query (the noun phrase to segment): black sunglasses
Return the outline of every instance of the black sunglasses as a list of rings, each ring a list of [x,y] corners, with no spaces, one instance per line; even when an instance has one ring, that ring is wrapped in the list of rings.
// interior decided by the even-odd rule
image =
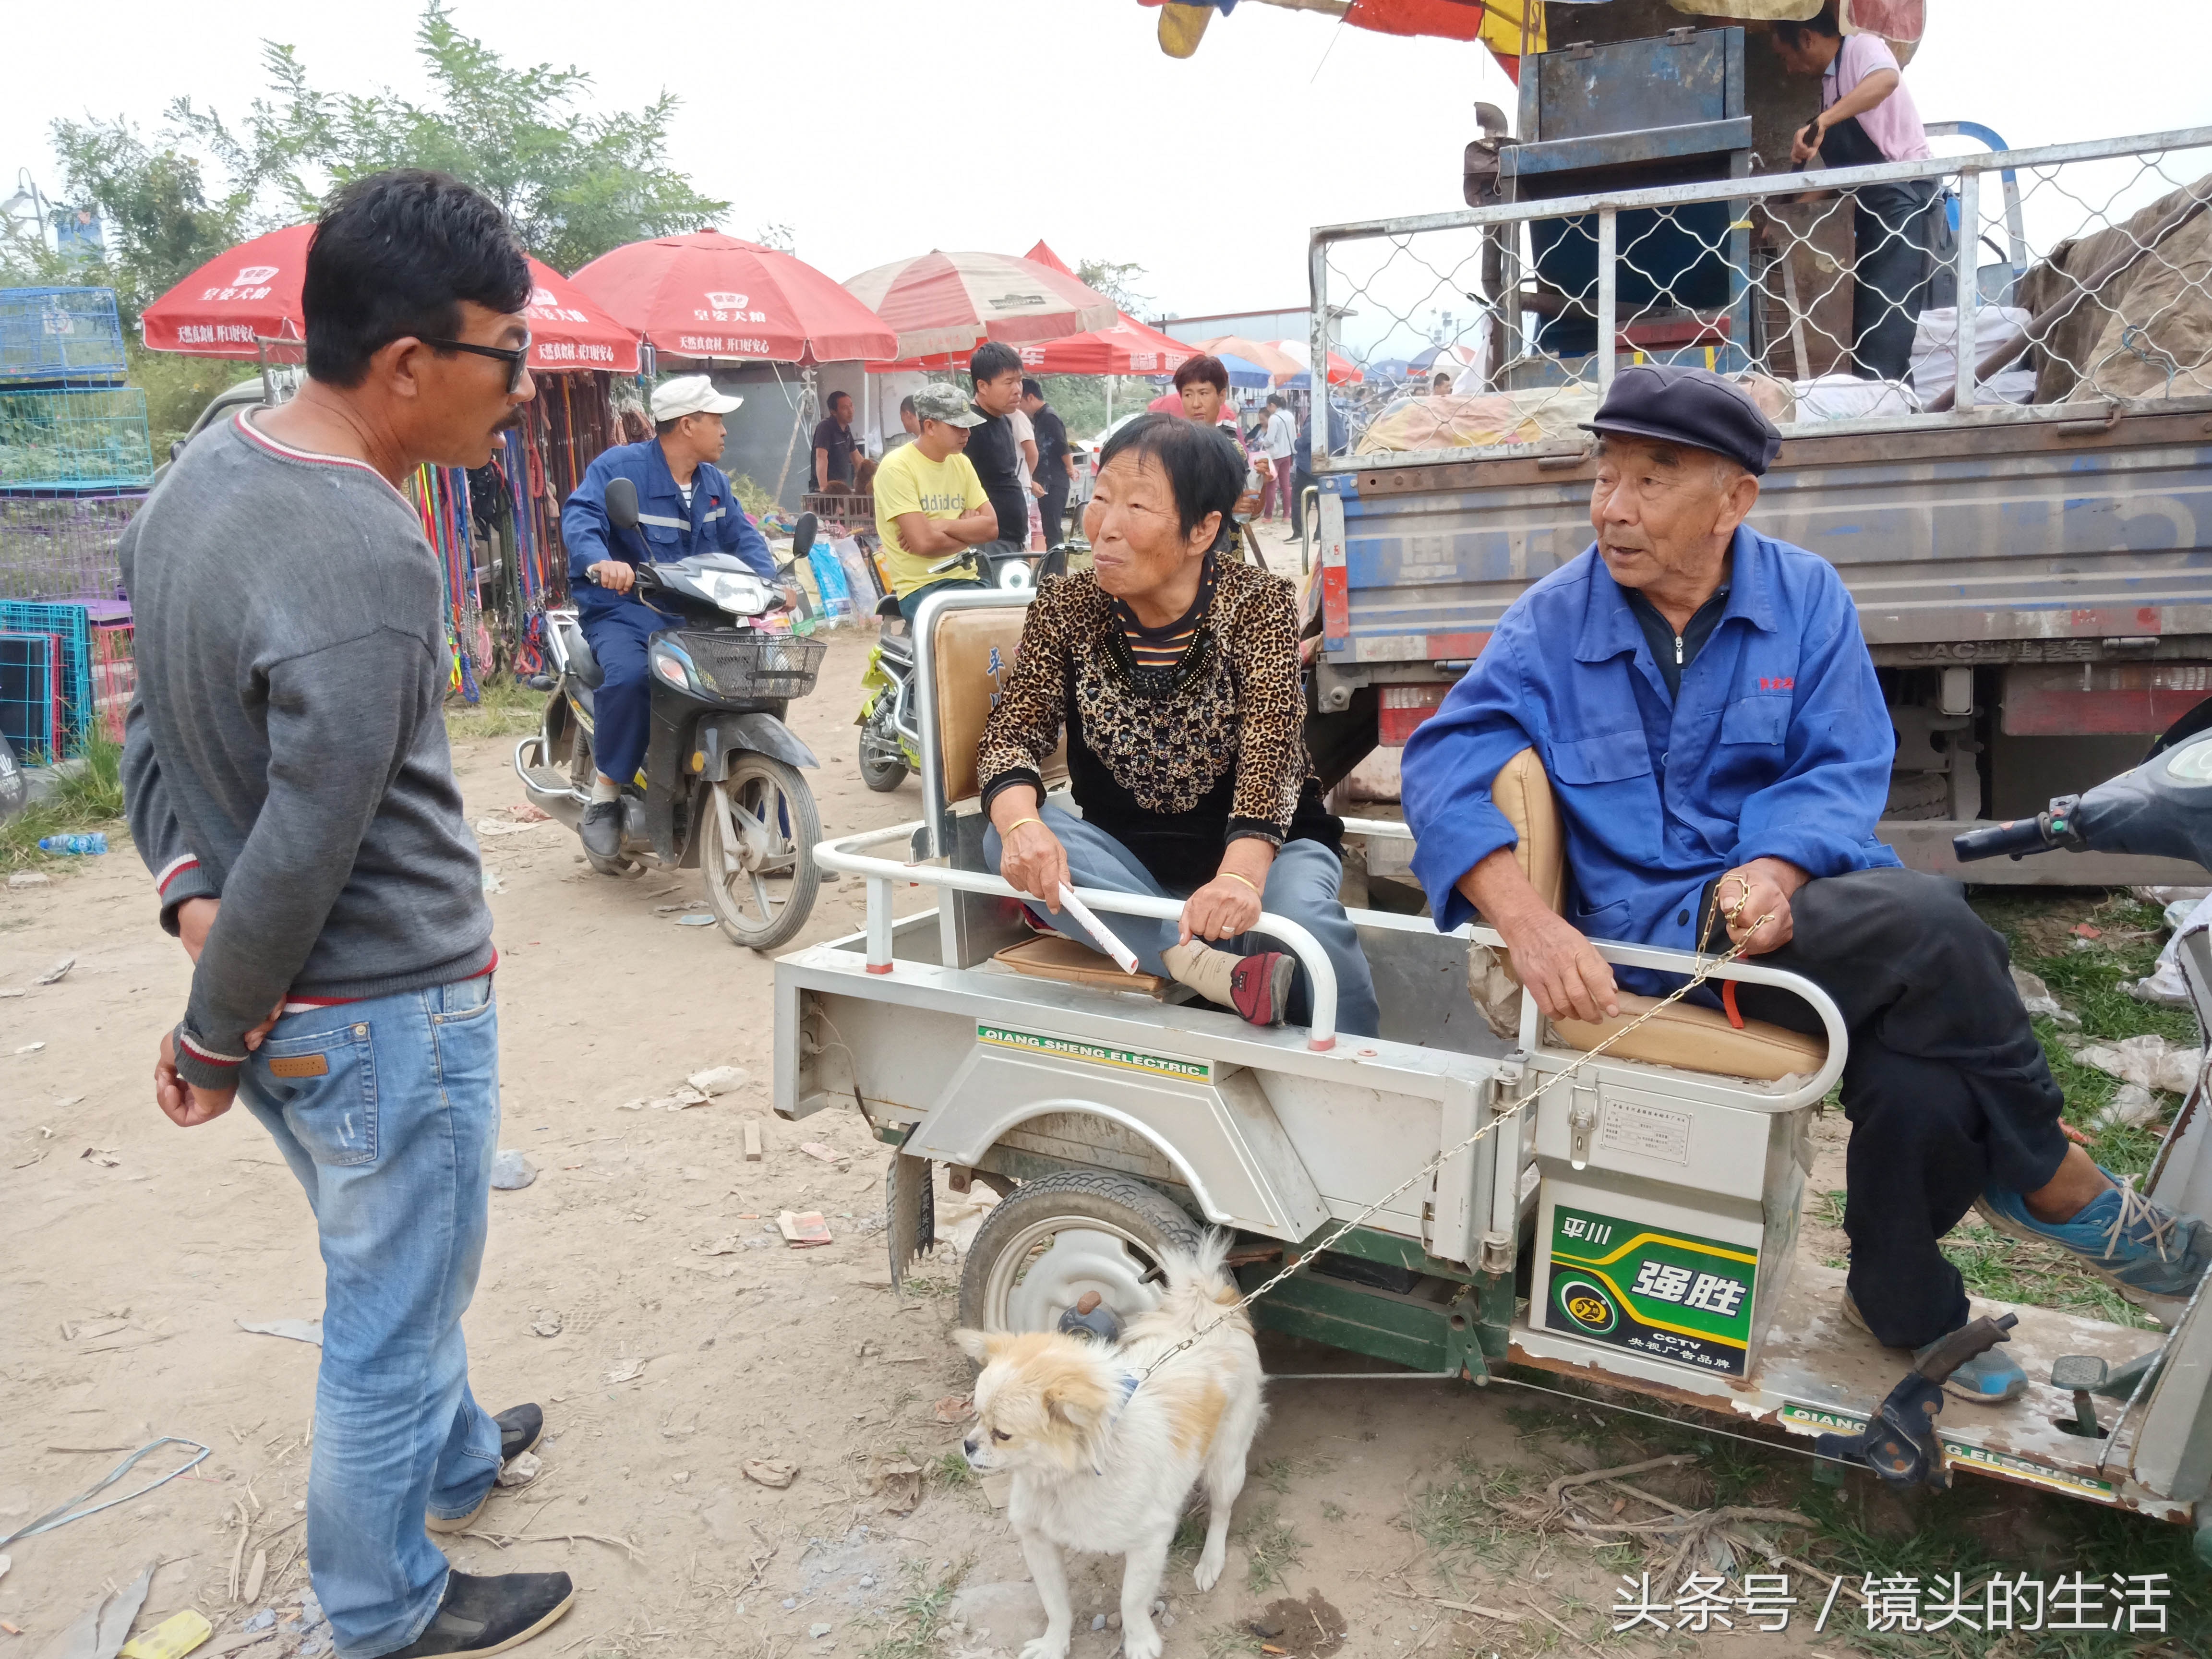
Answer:
[[[454,340],[423,337],[422,343],[435,349],[460,351],[506,362],[508,366],[507,392],[512,393],[518,390],[526,371],[526,359],[532,342],[526,335],[523,345],[514,348],[500,348]]]

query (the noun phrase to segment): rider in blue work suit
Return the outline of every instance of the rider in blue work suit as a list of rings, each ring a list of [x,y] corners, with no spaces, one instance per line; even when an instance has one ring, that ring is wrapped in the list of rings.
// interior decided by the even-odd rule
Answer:
[[[659,562],[709,550],[732,551],[773,584],[776,572],[766,540],[736,501],[726,477],[713,462],[724,452],[725,416],[742,401],[718,392],[704,374],[668,380],[653,393],[655,439],[610,449],[599,455],[564,506],[562,521],[571,585],[583,629],[605,677],[595,696],[594,751],[599,771],[580,829],[586,848],[602,859],[619,856],[623,836],[620,787],[636,775],[647,749],[650,718],[646,645],[651,634],[681,624],[631,592],[641,560]],[[629,477],[636,488],[641,526],[636,533],[613,531],[605,511],[605,485],[615,477]]]

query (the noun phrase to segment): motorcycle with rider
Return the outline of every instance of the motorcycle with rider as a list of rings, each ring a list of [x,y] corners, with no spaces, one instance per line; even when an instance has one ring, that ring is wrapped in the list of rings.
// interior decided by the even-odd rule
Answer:
[[[784,722],[789,700],[812,690],[824,647],[792,632],[799,599],[790,565],[781,568],[715,463],[726,443],[725,416],[739,405],[702,374],[666,380],[653,392],[653,439],[608,449],[594,460],[562,512],[574,607],[547,613],[547,647],[557,679],[540,730],[518,745],[514,768],[534,802],[579,830],[589,866],[604,875],[634,875],[646,866],[703,868],[708,906],[732,941],[765,951],[786,942],[804,925],[819,884],[812,851],[821,835],[817,808],[800,770],[819,763]],[[799,548],[813,541],[811,516],[799,525]]]

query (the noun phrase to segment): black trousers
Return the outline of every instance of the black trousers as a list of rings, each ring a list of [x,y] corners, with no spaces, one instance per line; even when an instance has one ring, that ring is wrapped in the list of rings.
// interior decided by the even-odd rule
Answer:
[[[1890,1346],[1918,1347],[1966,1323],[1969,1308],[1961,1278],[1937,1246],[1989,1183],[2033,1192],[2052,1179],[2069,1147],[2058,1122],[2063,1101],[2011,981],[2005,941],[1972,912],[1958,886],[1938,877],[1896,868],[1811,880],[1793,899],[1793,941],[1754,962],[1803,975],[1834,999],[1850,1035],[1841,1099],[1850,1124],[1844,1228],[1850,1242],[1850,1292],[1875,1336]],[[1804,1002],[1775,988],[1741,984],[1737,1001],[1743,1016],[1817,1034],[1822,1027]]]
[[[1046,482],[1045,493],[1039,501],[1040,513],[1047,549],[1060,544],[1066,539],[1065,520],[1071,481],[1064,473],[1059,480]]]
[[[1855,283],[1853,297],[1853,361],[1859,377],[1902,380],[1907,376],[1917,319],[1927,306],[1932,251],[1933,180],[1865,186],[1852,192],[1855,243]]]

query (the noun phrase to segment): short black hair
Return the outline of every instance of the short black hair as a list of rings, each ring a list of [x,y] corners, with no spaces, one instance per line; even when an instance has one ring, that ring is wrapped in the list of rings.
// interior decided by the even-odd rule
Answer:
[[[908,394],[902,398],[899,405],[900,412],[903,415],[917,415],[914,395]]]
[[[307,374],[314,380],[345,388],[360,384],[375,352],[402,337],[453,338],[462,327],[460,304],[471,301],[500,314],[520,312],[534,286],[523,250],[503,212],[490,198],[446,173],[418,169],[396,169],[363,177],[336,193],[319,220],[308,248],[302,291]]]
[[[1225,396],[1229,388],[1229,374],[1220,357],[1209,354],[1201,354],[1188,360],[1175,372],[1172,384],[1178,392],[1188,385],[1200,382],[1210,383]]]
[[[1808,33],[1840,39],[1840,26],[1837,17],[1834,0],[1826,1],[1813,17],[1801,21],[1778,21],[1772,26],[1772,34],[1793,49],[1801,45]]]
[[[969,365],[970,381],[977,386],[986,380],[994,380],[1011,371],[1017,371],[1022,367],[1020,356],[1013,348],[1000,342],[990,341],[976,348],[971,356]]]
[[[676,416],[657,422],[654,426],[655,436],[665,436],[672,433],[680,425],[683,416]]]
[[[1272,393],[1266,399],[1266,406],[1279,409],[1284,409],[1287,407],[1285,398],[1280,394]]]
[[[840,401],[851,402],[851,394],[848,392],[841,389],[831,392],[828,400],[828,406],[834,410]]]
[[[1099,459],[1100,471],[1125,453],[1157,461],[1169,481],[1182,533],[1187,537],[1211,514],[1219,513],[1222,520],[1212,550],[1218,550],[1236,533],[1233,511],[1245,483],[1246,461],[1233,440],[1219,432],[1167,412],[1146,414],[1120,428],[1106,442]]]

